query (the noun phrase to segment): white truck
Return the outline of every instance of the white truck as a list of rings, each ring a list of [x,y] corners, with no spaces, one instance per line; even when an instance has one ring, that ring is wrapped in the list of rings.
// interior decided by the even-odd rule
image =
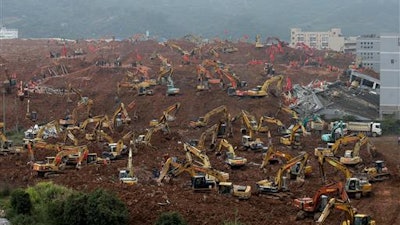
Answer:
[[[346,122],[347,126],[346,127],[348,132],[353,133],[357,133],[362,132],[366,134],[368,136],[374,136],[372,137],[381,136],[382,134],[382,132],[381,123],[373,122],[353,122],[349,121],[351,122]]]

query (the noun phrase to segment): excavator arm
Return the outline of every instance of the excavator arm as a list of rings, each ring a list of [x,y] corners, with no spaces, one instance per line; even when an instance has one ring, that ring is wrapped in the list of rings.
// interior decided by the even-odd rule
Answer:
[[[211,116],[212,116],[219,113],[224,113],[225,116],[223,117],[228,118],[227,114],[228,114],[227,106],[226,105],[222,105],[216,108],[215,108],[207,113],[202,117],[200,117],[196,120],[198,121],[190,121],[189,126],[193,128],[199,127],[203,127],[207,125]]]
[[[195,147],[190,145],[191,144],[185,143],[184,144],[184,150],[188,153],[192,154],[199,158],[201,161],[199,164],[203,165],[201,166],[207,168],[211,168],[211,163],[207,155],[201,152],[201,150],[200,150]],[[192,162],[191,157],[189,154],[188,160]],[[188,157],[188,154],[187,155]]]

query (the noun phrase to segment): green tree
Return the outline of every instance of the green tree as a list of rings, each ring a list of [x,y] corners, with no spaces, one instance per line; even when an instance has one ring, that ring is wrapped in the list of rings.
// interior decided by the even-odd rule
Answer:
[[[11,197],[10,202],[12,208],[16,214],[23,214],[28,215],[31,213],[32,207],[32,203],[30,199],[30,195],[28,193],[21,189],[17,189],[11,193]]]
[[[60,225],[70,225],[72,224],[89,225],[87,216],[87,212],[86,205],[88,201],[88,195],[84,193],[77,193],[68,197],[64,203],[63,204],[63,208],[62,206],[63,211],[61,219],[59,222]]]
[[[124,225],[128,224],[129,218],[129,214],[126,205],[114,194],[101,189],[98,189],[88,195],[87,208],[87,224],[106,225],[111,225],[109,224],[118,225]]]
[[[181,215],[177,212],[165,212],[160,215],[156,221],[155,225],[186,225],[187,223]]]

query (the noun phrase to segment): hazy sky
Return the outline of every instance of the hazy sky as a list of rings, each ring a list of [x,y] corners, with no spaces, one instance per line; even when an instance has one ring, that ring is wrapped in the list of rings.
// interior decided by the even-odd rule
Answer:
[[[319,30],[326,31],[333,27],[340,27],[344,36],[353,36],[364,34],[387,32],[399,32],[400,28],[399,5],[399,0],[285,0],[281,1],[275,0],[93,0],[89,1],[71,0],[1,0],[1,15],[2,23],[7,27],[19,29],[21,37],[50,37],[58,36],[70,38],[85,37],[98,37],[106,35],[113,35],[120,38],[126,38],[136,33],[143,33],[148,29],[151,34],[163,37],[181,37],[188,33],[192,33],[208,37],[223,36],[236,38],[246,36],[254,37],[257,33],[266,36],[277,36],[287,40],[290,36],[289,29],[293,27],[298,27],[304,30]]]

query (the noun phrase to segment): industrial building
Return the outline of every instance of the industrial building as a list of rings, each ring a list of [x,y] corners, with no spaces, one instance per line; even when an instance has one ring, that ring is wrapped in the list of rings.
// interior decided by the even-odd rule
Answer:
[[[1,27],[0,30],[0,39],[17,39],[18,37],[18,30],[16,29],[8,29],[5,27]]]
[[[290,46],[295,48],[298,43],[303,43],[311,47],[319,50],[326,49],[343,52],[344,51],[345,39],[342,35],[340,28],[333,28],[328,31],[322,32],[305,32],[298,28],[291,28],[291,35]]]
[[[375,72],[379,72],[380,70],[380,38],[378,35],[372,34],[370,35],[364,35],[360,36],[357,38],[356,49],[356,54],[358,61],[360,61],[362,67],[364,68],[368,68],[374,70]]]
[[[380,39],[380,79],[381,83],[380,92],[380,117],[382,118],[386,115],[395,115],[397,119],[400,119],[400,34],[381,34]]]

